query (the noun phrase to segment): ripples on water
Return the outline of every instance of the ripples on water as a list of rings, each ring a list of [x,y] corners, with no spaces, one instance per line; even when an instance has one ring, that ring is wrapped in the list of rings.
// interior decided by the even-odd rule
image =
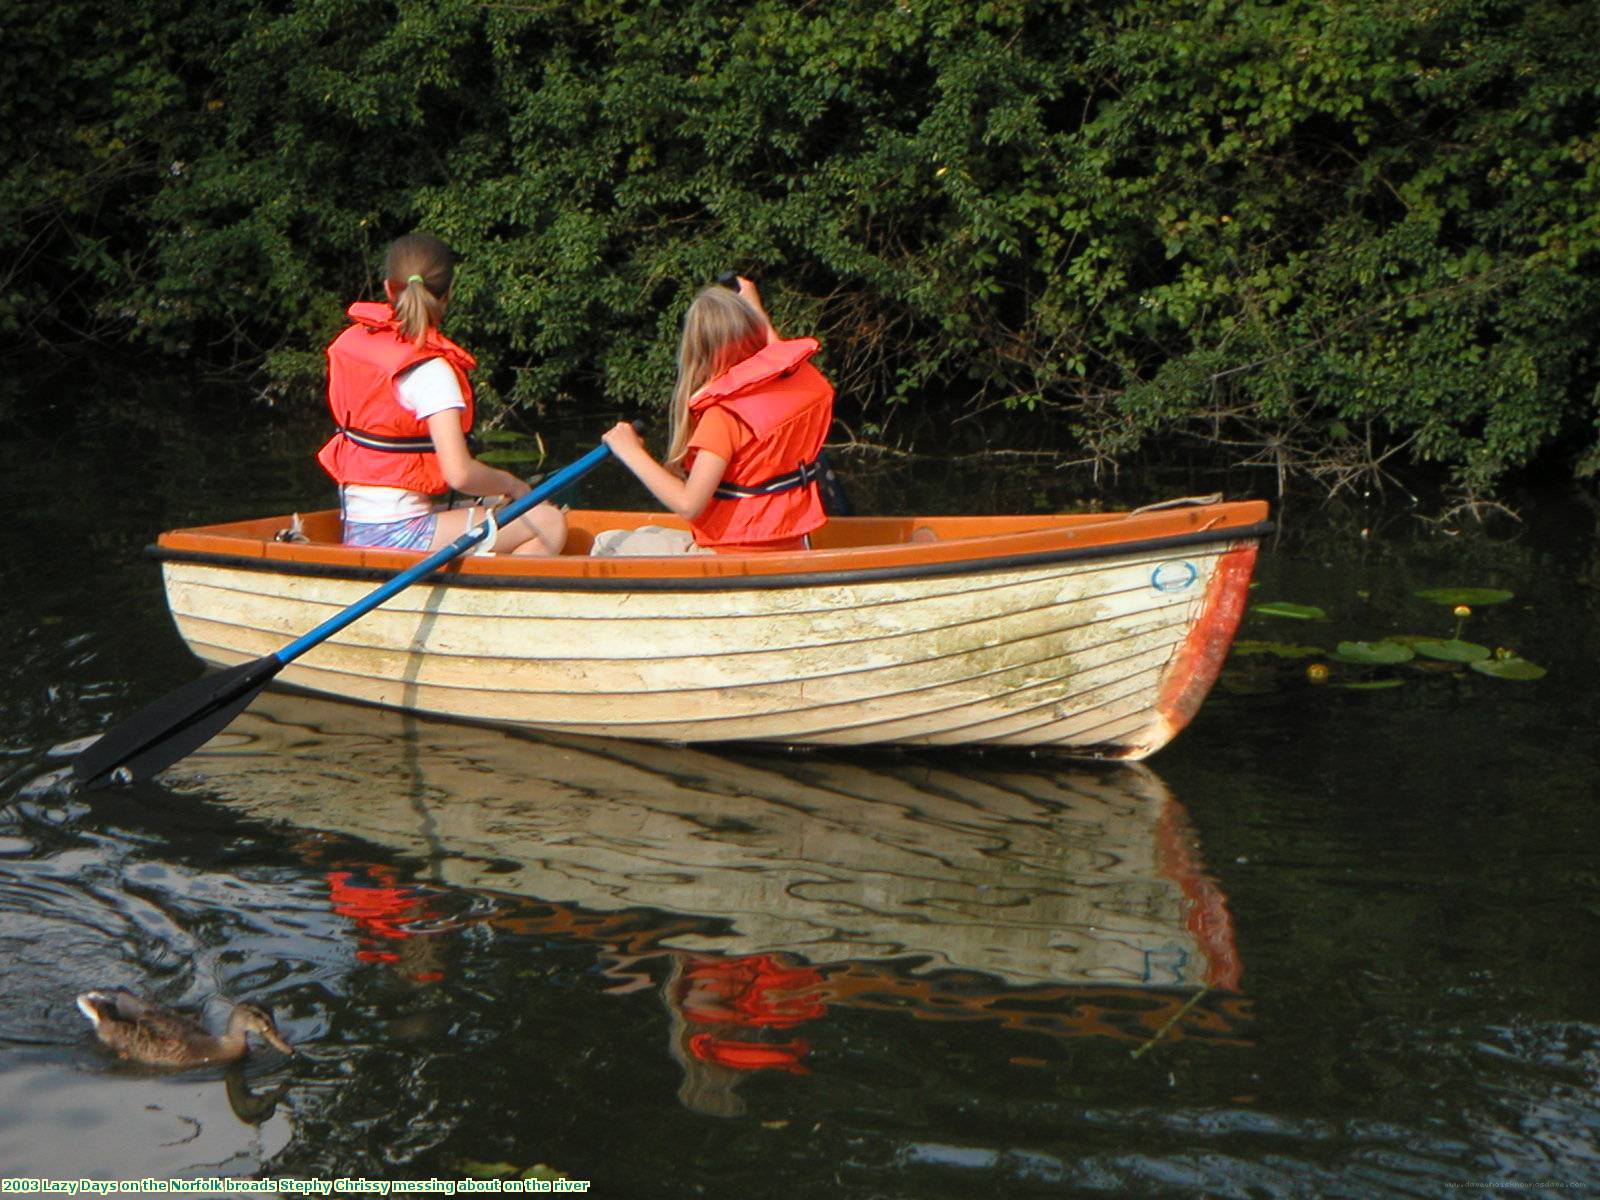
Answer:
[[[1092,769],[1003,756],[725,753],[518,736],[270,693],[220,739],[156,785],[82,798],[62,789],[50,747],[84,736],[194,673],[161,610],[156,571],[133,555],[150,531],[182,521],[158,499],[103,517],[91,537],[104,552],[84,573],[29,519],[9,535],[5,559],[26,569],[0,627],[14,653],[0,667],[0,1170],[61,1178],[280,1174],[422,1178],[546,1166],[596,1183],[596,1194],[788,1195],[815,1187],[850,1195],[1455,1195],[1486,1182],[1556,1195],[1600,1186],[1600,1011],[1596,1011],[1595,686],[1596,602],[1570,565],[1571,540],[1524,538],[1507,579],[1449,578],[1454,550],[1270,553],[1260,574],[1273,599],[1368,594],[1367,624],[1390,621],[1413,585],[1504,582],[1519,592],[1519,649],[1554,668],[1547,683],[1523,688],[1450,682],[1361,697],[1307,688],[1222,690],[1153,769]],[[268,1003],[302,1054],[174,1075],[119,1063],[93,1041],[72,997],[113,984],[221,1022],[232,999]]]

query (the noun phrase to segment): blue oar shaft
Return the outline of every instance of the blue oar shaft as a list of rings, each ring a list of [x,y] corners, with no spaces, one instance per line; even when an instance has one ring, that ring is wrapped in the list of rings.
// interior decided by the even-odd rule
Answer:
[[[459,537],[393,578],[358,602],[350,606],[274,653],[273,657],[284,665],[338,632],[420,579],[457,557],[464,554],[488,535],[489,525],[486,521],[470,528]],[[505,506],[496,514],[495,524],[504,525],[570,484],[609,456],[610,448],[602,444],[575,462],[549,476],[527,494]]]

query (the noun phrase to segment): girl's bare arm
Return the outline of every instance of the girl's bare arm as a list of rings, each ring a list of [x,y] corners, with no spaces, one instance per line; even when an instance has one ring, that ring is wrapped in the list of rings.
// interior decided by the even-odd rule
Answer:
[[[651,456],[631,424],[620,423],[602,437],[618,460],[627,466],[663,506],[686,520],[692,521],[701,515],[726,471],[727,460],[703,450],[697,451],[687,479],[680,477],[659,463]]]

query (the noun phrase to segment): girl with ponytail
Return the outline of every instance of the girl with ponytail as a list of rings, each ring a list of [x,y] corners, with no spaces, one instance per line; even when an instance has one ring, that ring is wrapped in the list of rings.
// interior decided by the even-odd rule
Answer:
[[[328,399],[337,430],[317,454],[320,463],[339,484],[345,544],[424,551],[452,542],[474,518],[473,508],[440,508],[435,501],[452,490],[472,496],[518,498],[531,489],[522,479],[474,459],[465,440],[474,416],[469,374],[477,360],[438,330],[450,299],[455,261],[452,251],[438,238],[419,233],[400,238],[389,248],[385,265],[386,303],[357,302],[347,310],[352,323],[328,348],[329,376]],[[495,550],[525,555],[558,555],[566,539],[565,517],[558,508],[544,502],[496,532]]]

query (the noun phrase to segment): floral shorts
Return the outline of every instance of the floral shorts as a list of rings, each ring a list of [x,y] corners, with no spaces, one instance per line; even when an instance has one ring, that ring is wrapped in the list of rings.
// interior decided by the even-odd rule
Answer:
[[[428,550],[431,546],[437,524],[437,514],[431,512],[413,518],[391,522],[364,522],[344,521],[343,526],[343,544],[363,547],[408,550]]]

